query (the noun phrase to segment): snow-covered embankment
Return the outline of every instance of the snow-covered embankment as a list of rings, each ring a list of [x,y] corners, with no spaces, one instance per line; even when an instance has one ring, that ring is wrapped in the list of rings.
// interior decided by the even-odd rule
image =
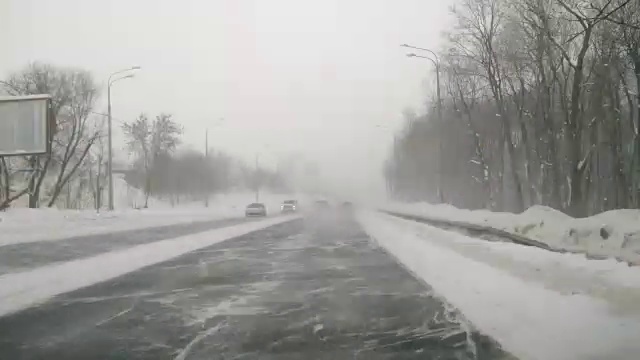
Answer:
[[[486,210],[471,210],[459,209],[449,205],[436,205],[425,203],[406,204],[401,203],[387,205],[385,209],[401,213],[421,216],[432,219],[462,222],[493,227],[548,244],[555,249],[586,253],[592,256],[617,258],[634,264],[640,264],[640,210],[629,209],[613,210],[589,217],[580,219],[571,217],[561,212],[545,206],[534,206],[520,214],[501,212],[493,212]]]
[[[378,213],[362,212],[357,215],[367,233],[418,277],[422,279],[464,315],[479,330],[495,339],[508,351],[521,359],[559,360],[598,359],[634,359],[640,352],[640,281],[640,269],[612,260],[588,260],[583,255],[555,253],[537,248],[508,243],[481,241],[423,224]]]

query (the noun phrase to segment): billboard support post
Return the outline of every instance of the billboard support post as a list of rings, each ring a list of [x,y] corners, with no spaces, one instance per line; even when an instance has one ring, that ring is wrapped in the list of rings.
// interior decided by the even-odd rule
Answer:
[[[40,206],[39,201],[39,189],[37,189],[37,178],[41,175],[40,160],[40,155],[34,155],[30,157],[31,176],[29,183],[28,204],[30,208],[37,208]]]
[[[29,208],[38,208],[38,192],[39,176],[42,176],[40,166],[40,155],[51,154],[53,135],[56,129],[55,119],[52,112],[52,103],[51,96],[47,94],[34,95],[0,97],[0,156],[27,156],[29,172],[31,173],[28,186]]]

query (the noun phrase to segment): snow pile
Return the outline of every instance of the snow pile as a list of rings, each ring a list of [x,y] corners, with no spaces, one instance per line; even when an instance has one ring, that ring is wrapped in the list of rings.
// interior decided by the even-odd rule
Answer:
[[[520,214],[493,212],[486,210],[469,210],[459,209],[449,205],[434,205],[425,203],[405,204],[395,204],[385,206],[387,210],[416,215],[439,220],[457,221],[488,226],[500,229],[548,244],[552,248],[576,252],[580,252],[599,257],[613,257],[636,264],[640,264],[640,210],[625,209],[608,211],[591,217],[576,219],[561,212],[545,206],[534,206]]]
[[[255,221],[185,236],[151,243],[58,264],[50,265],[19,273],[5,275],[0,277],[0,316],[17,311],[42,302],[56,295],[74,290],[117,277],[144,267],[164,261],[220,242],[229,239],[295,219],[298,216],[286,216]]]
[[[419,223],[376,213],[359,213],[358,217],[366,232],[379,244],[385,248],[418,277],[422,279],[462,313],[474,326],[500,343],[504,349],[521,359],[560,360],[597,359],[635,359],[640,351],[640,283],[640,269],[622,264],[613,260],[588,260],[584,256],[567,253],[556,253],[509,243],[478,241],[472,238]]]
[[[137,229],[174,224],[219,219],[229,217],[240,216],[240,212],[222,208],[205,208],[148,209],[143,210],[127,209],[99,213],[89,210],[27,209],[13,209],[0,214],[0,246],[10,244],[39,241],[57,240],[69,237]]]

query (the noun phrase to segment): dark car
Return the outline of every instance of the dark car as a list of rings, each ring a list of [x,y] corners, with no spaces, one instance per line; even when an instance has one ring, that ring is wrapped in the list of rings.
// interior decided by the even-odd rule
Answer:
[[[298,211],[298,204],[297,200],[285,200],[281,205],[281,212],[283,213],[287,213],[294,212]]]
[[[343,209],[347,209],[348,210],[353,209],[353,203],[349,201],[346,201],[342,203],[342,207]]]
[[[259,216],[263,217],[267,216],[267,211],[265,205],[261,203],[253,203],[248,205],[246,209],[245,214],[247,217],[255,216]]]

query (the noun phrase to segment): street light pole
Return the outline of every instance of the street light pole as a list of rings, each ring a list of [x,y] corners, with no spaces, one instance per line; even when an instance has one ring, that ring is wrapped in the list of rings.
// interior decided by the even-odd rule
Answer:
[[[113,174],[112,167],[113,163],[112,146],[112,122],[111,99],[111,87],[113,83],[120,80],[133,77],[133,74],[126,75],[112,80],[113,76],[126,72],[140,69],[140,66],[133,66],[133,67],[114,72],[108,78],[108,150],[108,162],[107,166],[108,180],[108,208],[110,211],[114,210],[114,197]]]
[[[269,148],[269,144],[262,144],[262,146],[256,150],[255,158],[256,188],[256,202],[259,202],[260,196],[260,186],[261,188],[263,178],[261,173],[260,172],[259,158],[261,150],[265,151],[264,150]]]
[[[435,60],[429,57],[423,56],[418,55],[413,53],[406,55],[410,57],[415,57],[427,59],[433,62],[436,69],[436,78],[438,109],[439,120],[442,121],[442,102],[440,86],[440,62],[439,58],[436,53],[431,50],[424,48],[417,47],[405,44],[400,45],[403,47],[429,52],[435,59]]]
[[[439,61],[431,59],[430,57],[422,56],[412,53],[406,55],[409,57],[412,57],[421,58],[429,60],[434,64],[436,71],[436,85],[437,89],[436,94],[438,103],[437,107],[439,120],[442,120],[442,104],[440,80],[440,66]]]
[[[209,169],[208,148],[209,148],[208,141],[208,128],[206,128],[205,131],[205,169]],[[205,207],[209,207],[209,183],[210,182],[206,181],[211,179],[206,179],[205,189]]]
[[[256,202],[259,202],[260,186],[261,178],[260,180],[259,165],[259,153],[256,153],[255,159],[256,177]]]
[[[436,88],[438,119],[441,125],[443,123],[442,104],[440,78],[440,63],[439,58],[436,53],[431,50],[406,44],[402,44],[401,47],[409,48],[429,52],[435,59],[435,60],[427,56],[423,56],[412,53],[407,54],[408,57],[420,58],[430,60],[434,64],[436,71]],[[443,204],[445,201],[442,189],[443,183],[442,165],[443,163],[442,159],[443,155],[442,140],[439,136],[438,141],[438,186],[437,190],[439,199]]]
[[[112,162],[112,125],[111,102],[111,84],[109,80],[108,87],[108,160],[107,164],[108,184],[108,210],[112,211],[114,210],[113,191]]]
[[[209,151],[209,146],[208,133],[209,127],[206,127],[205,130],[205,169],[209,169],[210,164],[209,163],[208,153]],[[210,179],[206,179],[205,189],[205,207],[209,207],[210,195],[210,190],[209,186],[211,185],[208,180],[212,180]],[[224,118],[221,118],[217,121],[213,123],[213,127],[220,125],[224,122]]]

